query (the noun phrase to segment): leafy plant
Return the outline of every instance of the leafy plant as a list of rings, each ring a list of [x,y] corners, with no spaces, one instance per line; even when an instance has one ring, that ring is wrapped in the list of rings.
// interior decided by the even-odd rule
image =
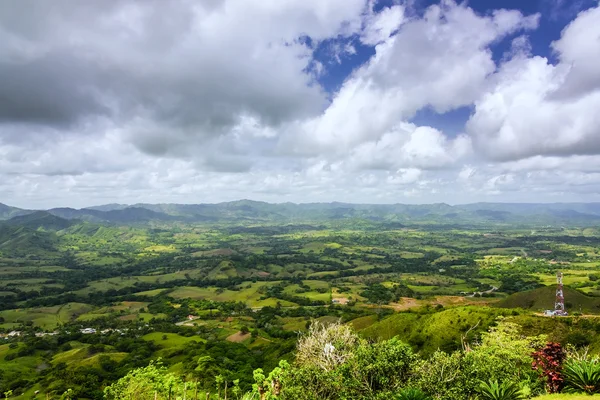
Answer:
[[[546,379],[546,384],[548,392],[553,393],[558,393],[562,389],[564,382],[562,371],[563,367],[563,363],[566,357],[566,353],[559,343],[549,342],[544,348],[533,353],[532,356],[534,360],[532,363],[532,368],[540,372]]]
[[[147,367],[139,368],[132,370],[125,376],[104,389],[105,398],[115,400],[127,400],[133,398],[134,394],[138,398],[152,398],[169,399],[174,397],[180,389],[184,387],[183,382],[179,377],[171,373],[168,373],[166,368],[159,359],[150,363]]]
[[[524,399],[524,397],[519,386],[515,383],[509,382],[498,383],[498,381],[491,381],[487,382],[482,382],[480,386],[479,391],[482,399],[487,400],[519,400]]]
[[[596,360],[579,360],[575,361],[571,360],[565,364],[564,373],[563,371],[566,387],[566,391],[573,392],[583,392],[589,394],[600,393],[600,363]]]
[[[419,389],[415,388],[407,388],[402,390],[397,394],[396,399],[397,400],[432,400],[432,398],[428,395]]]
[[[253,386],[253,393],[258,395],[261,400],[275,399],[280,396],[282,388],[282,382],[285,375],[290,366],[288,362],[284,360],[281,360],[278,366],[271,371],[267,378],[264,374],[264,372],[261,368],[254,370],[253,375],[256,383]]]

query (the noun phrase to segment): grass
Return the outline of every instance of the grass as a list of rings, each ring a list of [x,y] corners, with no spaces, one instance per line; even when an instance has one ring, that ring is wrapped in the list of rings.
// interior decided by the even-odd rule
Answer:
[[[61,324],[69,322],[74,320],[81,315],[88,313],[93,310],[93,306],[81,303],[69,303],[59,306],[25,309],[17,309],[0,311],[0,316],[3,317],[6,323],[18,324],[28,322],[33,322],[34,326],[40,327],[44,329],[52,329]]]
[[[169,289],[160,288],[162,289],[157,289],[139,292],[135,293],[136,296],[145,296],[152,297],[157,296],[168,290]]]
[[[411,312],[400,312],[373,324],[360,331],[361,336],[371,339],[388,339],[394,336],[398,336],[403,339],[420,348],[424,354],[429,354],[440,348],[444,350],[454,350],[460,346],[461,335],[476,324],[478,328],[473,331],[473,338],[479,332],[485,330],[494,323],[497,316],[508,314],[506,310],[495,309],[487,307],[466,306],[447,309],[440,312],[423,314]],[[446,347],[449,343],[450,348]]]
[[[156,344],[164,348],[180,347],[185,345],[191,342],[204,342],[205,340],[201,338],[197,337],[185,337],[177,334],[171,333],[154,332],[146,335],[141,338],[147,341],[152,341]]]
[[[545,395],[534,398],[533,400],[585,400],[596,397],[596,398],[600,398],[600,395],[596,395],[592,396],[581,394],[554,394],[550,395]]]
[[[360,317],[353,320],[349,323],[355,330],[359,331],[367,328],[377,322],[378,319],[376,315],[370,315],[368,316]]]
[[[548,286],[525,292],[516,293],[509,296],[497,303],[497,307],[514,308],[520,308],[540,311],[550,309],[554,309],[556,287]],[[592,297],[587,296],[569,287],[564,287],[564,293],[565,303],[567,307],[567,311],[598,312],[600,305],[600,298]]]
[[[206,299],[216,301],[241,301],[252,307],[275,306],[278,301],[284,306],[293,306],[296,304],[285,301],[272,298],[261,300],[260,298],[264,295],[258,291],[266,283],[262,282],[252,283],[250,282],[239,285],[241,289],[238,291],[225,290],[221,291],[214,287],[207,288],[191,287],[179,287],[169,294],[174,298],[179,299],[191,298],[189,299]],[[268,284],[275,284],[278,282],[271,282]]]

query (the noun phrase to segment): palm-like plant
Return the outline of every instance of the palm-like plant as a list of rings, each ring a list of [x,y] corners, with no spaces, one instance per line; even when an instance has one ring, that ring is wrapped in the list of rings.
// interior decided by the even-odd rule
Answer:
[[[573,392],[583,392],[589,394],[600,393],[600,363],[596,360],[584,360],[570,361],[565,365],[563,372],[566,386],[566,391]]]
[[[479,391],[482,399],[487,400],[520,400],[524,399],[524,397],[519,386],[511,382],[505,382],[501,384],[496,381],[492,381],[488,382],[482,382],[480,386]]]
[[[428,395],[423,392],[419,389],[413,388],[408,388],[401,390],[398,394],[395,400],[432,400],[432,398]]]

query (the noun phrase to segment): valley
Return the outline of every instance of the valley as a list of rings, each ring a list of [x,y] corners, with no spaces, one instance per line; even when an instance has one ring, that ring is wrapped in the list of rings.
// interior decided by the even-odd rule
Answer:
[[[600,352],[600,231],[594,222],[599,209],[591,206],[547,205],[523,218],[517,206],[484,205],[452,206],[280,205],[244,201],[217,205],[124,207],[115,205],[81,210],[28,211],[5,207],[0,227],[0,391],[11,391],[22,398],[35,398],[35,392],[57,396],[71,388],[82,398],[101,398],[103,388],[129,371],[160,358],[172,373],[192,377],[204,391],[214,387],[215,376],[237,383],[244,392],[251,389],[254,368],[273,369],[281,359],[292,360],[297,338],[314,323],[344,322],[365,339],[376,341],[398,337],[424,358],[440,349],[451,353],[496,325],[499,318],[518,324],[528,336],[544,334],[559,342]],[[556,272],[564,273],[565,304],[570,316],[556,319],[542,316],[543,311],[554,308]],[[568,219],[585,208],[590,215]]]

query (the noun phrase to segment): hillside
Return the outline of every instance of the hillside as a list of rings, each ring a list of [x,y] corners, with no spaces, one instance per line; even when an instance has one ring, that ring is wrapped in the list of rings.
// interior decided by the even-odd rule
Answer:
[[[0,220],[9,219],[16,216],[23,215],[27,214],[32,212],[33,211],[24,210],[19,208],[13,207],[0,203]]]
[[[6,225],[21,226],[26,228],[35,229],[54,230],[56,231],[65,229],[77,223],[79,221],[72,221],[65,219],[44,211],[32,212],[34,213],[14,217],[5,222]]]
[[[57,250],[56,245],[58,241],[54,232],[47,232],[34,230],[20,226],[0,225],[0,253],[4,255],[9,255],[15,257],[27,257],[41,255],[49,256]]]
[[[354,222],[396,224],[434,224],[457,225],[463,224],[536,225],[553,225],[574,224],[584,226],[597,224],[600,219],[600,203],[556,203],[552,204],[514,203],[478,203],[452,206],[444,203],[430,204],[357,204],[333,202],[329,203],[280,203],[276,204],[247,200],[240,200],[214,204],[150,204],[142,203],[131,206],[119,204],[110,204],[81,209],[65,208],[54,208],[46,211],[56,216],[67,219],[79,219],[91,222],[104,222],[120,224],[149,222],[154,221],[176,221],[206,223],[253,223],[344,222]],[[36,211],[24,210],[0,204],[0,219],[8,219],[15,216],[34,213]]]
[[[508,308],[521,308],[536,311],[541,311],[550,309],[554,309],[555,295],[556,288],[553,286],[548,286],[524,292],[515,293],[509,296],[497,303],[497,307]],[[568,312],[592,312],[597,313],[600,309],[600,298],[592,297],[587,296],[576,290],[565,286],[564,291],[565,305]]]

